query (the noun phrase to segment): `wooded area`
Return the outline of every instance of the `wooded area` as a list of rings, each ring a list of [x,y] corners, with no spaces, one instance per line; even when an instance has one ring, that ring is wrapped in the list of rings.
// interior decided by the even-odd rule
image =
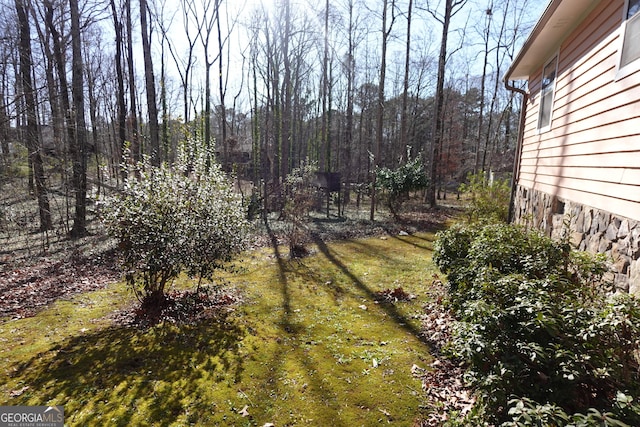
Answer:
[[[72,237],[86,234],[86,197],[99,194],[101,186],[119,187],[123,181],[121,165],[125,159],[135,162],[148,155],[152,164],[172,163],[180,150],[212,149],[225,170],[250,183],[265,203],[277,192],[290,171],[307,161],[316,162],[320,172],[341,173],[343,203],[350,203],[356,191],[371,199],[371,217],[375,209],[375,169],[396,168],[409,159],[422,156],[431,180],[424,201],[432,205],[471,171],[511,171],[520,103],[501,83],[501,77],[531,24],[533,0],[487,0],[485,4],[463,0],[386,0],[379,2],[356,0],[313,2],[302,0],[262,0],[240,4],[224,0],[139,0],[109,0],[2,0],[0,30],[0,102],[1,180],[28,177],[28,190],[38,199],[41,231],[53,228],[48,194],[54,187],[75,202],[68,209],[67,229]]]

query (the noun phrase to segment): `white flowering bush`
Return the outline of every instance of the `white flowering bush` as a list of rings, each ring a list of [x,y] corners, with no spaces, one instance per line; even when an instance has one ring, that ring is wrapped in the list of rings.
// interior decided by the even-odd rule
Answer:
[[[147,161],[137,165],[135,175],[127,171],[128,178],[121,194],[104,201],[104,218],[109,234],[117,239],[127,282],[134,290],[140,300],[161,303],[165,298],[165,287],[183,271],[199,280],[210,277],[215,270],[223,267],[237,253],[243,249],[249,226],[240,197],[233,189],[231,181],[218,165],[209,161],[210,155],[189,153],[181,154],[175,165],[154,167]]]

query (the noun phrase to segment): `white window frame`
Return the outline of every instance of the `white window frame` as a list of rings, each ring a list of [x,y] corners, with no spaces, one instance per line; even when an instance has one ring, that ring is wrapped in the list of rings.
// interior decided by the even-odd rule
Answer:
[[[541,133],[549,131],[551,128],[553,117],[553,108],[556,92],[556,86],[558,78],[558,74],[559,52],[556,52],[550,59],[545,62],[542,68],[540,87],[540,94],[537,127],[537,132]],[[544,96],[545,95],[543,86],[545,77],[545,69],[554,62],[555,60],[555,66],[553,82],[551,84],[551,94],[548,124],[541,126],[542,119]]]
[[[616,81],[636,72],[640,71],[640,58],[635,59],[623,66],[622,63],[622,58],[624,47],[625,38],[627,30],[627,24],[629,20],[627,17],[629,6],[629,0],[625,0],[622,12],[622,25],[620,26],[619,45],[617,66],[615,78]],[[640,12],[638,12],[630,19],[640,20]]]

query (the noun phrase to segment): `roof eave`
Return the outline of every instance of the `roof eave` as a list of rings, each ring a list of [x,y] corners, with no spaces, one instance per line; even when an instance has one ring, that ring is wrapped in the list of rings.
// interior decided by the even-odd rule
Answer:
[[[541,67],[544,62],[557,50],[564,39],[584,20],[587,15],[601,0],[551,0],[507,71],[503,77],[503,81],[529,80],[530,75]]]

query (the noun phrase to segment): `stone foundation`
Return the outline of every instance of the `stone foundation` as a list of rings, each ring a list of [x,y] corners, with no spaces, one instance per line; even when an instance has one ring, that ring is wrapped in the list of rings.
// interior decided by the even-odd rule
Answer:
[[[559,239],[568,234],[571,243],[575,248],[595,253],[604,253],[612,264],[608,279],[612,279],[618,289],[635,294],[640,296],[640,221],[619,217],[608,212],[568,201],[541,192],[518,186],[515,194],[513,217],[515,223],[537,228],[553,238]]]

